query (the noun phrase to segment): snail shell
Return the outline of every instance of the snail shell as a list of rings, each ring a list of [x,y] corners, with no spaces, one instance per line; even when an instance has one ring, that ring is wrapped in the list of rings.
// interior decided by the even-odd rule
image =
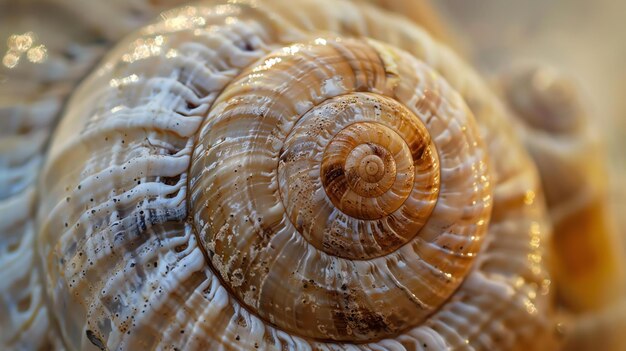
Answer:
[[[287,1],[276,0],[260,3],[238,2],[190,6],[175,10],[121,42],[74,93],[53,139],[39,185],[37,250],[41,259],[49,305],[65,345],[71,349],[371,349],[539,349],[551,335],[548,305],[549,281],[544,264],[545,216],[536,172],[507,123],[507,112],[483,82],[454,55],[410,22],[368,6],[345,2],[302,1],[296,10]]]

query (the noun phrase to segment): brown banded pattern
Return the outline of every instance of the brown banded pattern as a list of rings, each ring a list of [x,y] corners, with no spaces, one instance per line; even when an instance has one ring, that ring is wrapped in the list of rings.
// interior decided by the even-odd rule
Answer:
[[[37,246],[51,312],[58,317],[59,332],[69,349],[308,350],[533,349],[550,328],[547,305],[549,288],[544,261],[544,213],[535,172],[507,123],[507,112],[473,71],[416,25],[372,7],[343,0],[301,0],[296,7],[290,0],[208,2],[167,12],[159,19],[121,42],[77,89],[54,136],[38,190]]]
[[[267,321],[293,333],[318,340],[367,341],[392,336],[421,322],[453,293],[470,267],[486,229],[491,200],[486,157],[475,131],[473,117],[458,95],[422,63],[400,52],[387,63],[380,58],[391,51],[382,44],[374,47],[364,40],[321,38],[278,49],[248,68],[220,95],[200,130],[191,169],[191,204],[195,228],[213,266],[234,295]],[[391,73],[389,67],[406,67],[413,70],[413,81]],[[426,112],[419,108],[427,100],[435,106]],[[374,270],[372,266],[386,266],[387,270]],[[368,157],[376,166],[367,165]]]

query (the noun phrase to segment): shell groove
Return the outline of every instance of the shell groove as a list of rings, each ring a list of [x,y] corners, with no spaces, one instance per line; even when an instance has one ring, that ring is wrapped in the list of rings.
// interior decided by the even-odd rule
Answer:
[[[70,349],[222,349],[313,350],[522,349],[542,344],[549,328],[547,305],[549,285],[543,261],[544,215],[536,174],[506,122],[506,111],[472,71],[415,25],[396,17],[342,0],[322,7],[317,1],[302,1],[297,11],[285,0],[258,3],[239,2],[190,6],[175,11],[121,42],[94,74],[74,93],[52,144],[40,186],[38,249],[44,265],[48,293],[63,339]],[[335,146],[349,139],[354,123],[363,123],[354,146],[366,145],[344,159],[345,181],[326,193],[322,176],[326,144],[307,143],[307,132],[328,140],[332,165]],[[390,218],[408,204],[419,211],[408,211],[393,240],[373,226],[351,237],[346,229]],[[299,211],[315,200],[347,219],[334,227],[332,216],[302,216]],[[342,194],[382,199],[376,211],[362,210]],[[370,178],[387,184],[382,169],[395,168],[393,184],[368,190],[358,183]],[[294,194],[292,180],[319,190],[309,199]],[[366,136],[373,122],[386,126],[380,139]],[[395,181],[413,173],[410,193]],[[379,238],[360,244],[362,233],[380,233]],[[315,301],[307,307],[299,304],[302,291]],[[438,179],[436,204],[432,199],[432,179]],[[346,74],[333,75],[333,65],[344,65]],[[277,261],[265,262],[262,252],[282,252],[267,256]],[[377,166],[360,165],[364,155]],[[405,133],[420,136],[407,142]],[[383,151],[367,146],[371,140]],[[149,42],[150,50],[136,50]]]

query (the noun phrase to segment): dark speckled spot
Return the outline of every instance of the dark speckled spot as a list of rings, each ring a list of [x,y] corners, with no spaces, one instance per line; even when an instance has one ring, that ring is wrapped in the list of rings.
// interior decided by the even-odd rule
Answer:
[[[90,342],[101,350],[106,350],[106,348],[103,341],[92,331],[90,330],[86,330],[86,335]]]

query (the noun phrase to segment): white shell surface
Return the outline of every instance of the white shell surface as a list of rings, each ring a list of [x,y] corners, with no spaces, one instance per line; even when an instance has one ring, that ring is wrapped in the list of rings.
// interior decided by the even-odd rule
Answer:
[[[35,186],[51,135],[68,96],[77,84],[101,57],[113,40],[142,24],[159,10],[155,3],[107,1],[109,14],[102,18],[103,12],[93,13],[101,21],[105,18],[126,18],[123,26],[113,22],[97,23],[74,12],[79,5],[100,3],[91,1],[0,0],[0,304],[0,350],[44,350],[61,347],[61,342],[52,327],[46,305],[44,289],[36,258],[35,244],[36,226],[34,218],[38,201],[38,194]]]
[[[506,112],[477,76],[449,51],[431,40],[425,32],[402,18],[379,13],[376,9],[341,1],[304,1],[296,7],[284,0],[259,3],[235,2],[229,4],[189,6],[173,12],[120,43],[72,97],[53,142],[40,185],[42,196],[38,211],[38,249],[45,268],[48,294],[65,343],[71,349],[113,349],[310,350],[537,349],[551,333],[548,306],[549,283],[544,262],[545,218],[536,173],[506,122]],[[267,323],[230,293],[208,264],[189,221],[188,176],[195,136],[217,97],[244,69],[272,51],[329,35],[366,36],[402,48],[435,71],[461,96],[478,122],[478,131],[487,148],[493,191],[491,220],[485,238],[472,269],[452,296],[422,323],[393,336],[367,343],[333,343],[292,335]]]
[[[34,248],[36,225],[33,219],[37,204],[35,185],[51,132],[65,101],[77,81],[96,61],[104,51],[103,43],[97,41],[97,35],[80,23],[75,23],[62,9],[44,2],[39,3],[2,1],[0,7],[0,122],[0,282],[0,348],[10,350],[46,350],[58,341],[50,327],[40,272],[36,270],[36,252]]]

